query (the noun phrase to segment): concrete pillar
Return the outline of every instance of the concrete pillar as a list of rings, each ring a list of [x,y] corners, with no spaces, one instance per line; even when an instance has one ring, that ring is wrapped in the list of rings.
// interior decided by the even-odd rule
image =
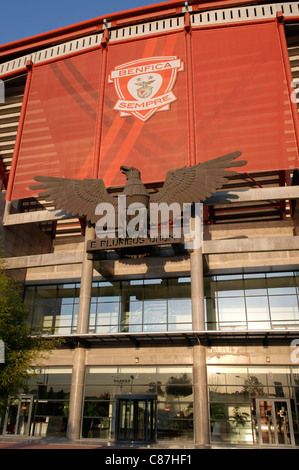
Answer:
[[[194,430],[195,444],[203,446],[209,444],[209,424],[208,399],[207,382],[206,359],[206,353],[205,346],[199,344],[193,346],[193,373],[194,395]]]
[[[78,440],[80,437],[81,425],[82,409],[84,389],[85,371],[85,346],[78,344],[74,352],[73,367],[69,411],[69,417],[68,422],[67,435],[68,439],[73,440]]]
[[[207,383],[206,360],[206,355],[205,346],[198,344],[193,346],[193,373],[194,395],[194,428],[195,444],[204,446],[209,443],[209,423],[208,404]],[[190,253],[191,275],[191,288],[192,310],[192,321],[193,331],[200,331],[205,329],[204,300],[204,286],[202,249],[195,249]]]
[[[205,323],[204,300],[204,291],[203,268],[203,263],[202,248],[193,250],[190,254],[191,276],[191,291],[192,313],[192,325],[193,331],[199,331],[205,329]]]
[[[90,309],[91,293],[93,277],[93,261],[88,259],[86,251],[88,241],[94,240],[95,236],[95,231],[94,227],[86,227],[85,234],[84,256],[83,259],[81,275],[81,282],[79,302],[78,316],[77,327],[77,334],[83,334],[88,333],[89,319]]]
[[[67,435],[70,440],[75,440],[80,438],[81,425],[82,409],[84,394],[85,366],[86,362],[86,350],[84,345],[79,342],[74,351],[73,368],[69,412],[68,428]],[[88,333],[91,294],[93,274],[93,262],[87,258],[86,247],[87,242],[94,239],[95,235],[95,231],[93,227],[86,227],[85,236],[85,251],[83,259],[81,275],[81,282],[78,313],[77,332],[79,334],[83,334]]]

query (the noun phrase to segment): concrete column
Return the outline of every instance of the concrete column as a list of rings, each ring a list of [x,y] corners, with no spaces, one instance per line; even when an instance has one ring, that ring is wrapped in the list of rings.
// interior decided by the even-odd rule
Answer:
[[[87,242],[95,239],[95,231],[94,227],[86,227],[85,234],[85,240],[83,260],[82,266],[81,277],[81,282],[79,302],[78,316],[77,327],[77,334],[83,334],[88,333],[89,320],[90,308],[91,294],[93,275],[93,261],[88,259],[86,251]]]
[[[203,265],[202,249],[200,248],[192,251],[190,255],[191,275],[191,290],[192,312],[192,325],[193,331],[205,330],[204,295]]]
[[[70,440],[75,440],[80,438],[81,425],[82,409],[84,393],[85,367],[86,361],[86,350],[84,345],[79,342],[74,351],[73,368],[69,412],[68,428],[67,435]],[[88,240],[93,240],[95,236],[95,231],[93,227],[86,227],[84,252],[81,275],[81,282],[78,313],[77,334],[83,334],[88,333],[91,294],[93,274],[93,262],[87,258],[86,245]]]
[[[203,446],[209,444],[209,424],[208,399],[207,382],[206,359],[206,353],[205,346],[199,344],[194,346],[193,347],[193,373],[194,395],[194,430],[195,444]]]
[[[194,395],[194,428],[195,444],[204,446],[209,443],[209,424],[208,403],[207,384],[206,361],[206,355],[205,346],[199,344],[193,346],[193,373]],[[191,274],[191,288],[192,310],[192,321],[193,331],[200,331],[205,329],[204,300],[204,286],[202,249],[196,249],[190,254]]]
[[[78,440],[80,437],[81,425],[82,409],[84,389],[85,371],[85,346],[78,344],[74,352],[73,367],[71,390],[70,396],[69,415],[68,423],[67,434],[68,439],[73,440]]]

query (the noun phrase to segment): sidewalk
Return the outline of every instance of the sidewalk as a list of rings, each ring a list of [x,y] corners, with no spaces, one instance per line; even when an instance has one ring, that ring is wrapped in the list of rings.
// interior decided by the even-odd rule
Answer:
[[[123,444],[111,442],[103,442],[86,440],[75,441],[71,441],[65,438],[29,437],[0,436],[0,450],[3,449],[81,449],[104,449],[108,450],[141,449],[152,450],[153,452],[158,449],[181,450],[195,449],[195,445],[187,446],[171,444],[169,446],[161,444],[154,444],[150,445],[142,444]]]
[[[189,451],[194,452],[202,450],[214,450],[212,451],[223,450],[237,451],[244,450],[281,450],[298,450],[298,447],[293,447],[289,446],[263,447],[250,445],[246,446],[222,445],[217,445],[197,446],[193,444],[189,445],[181,445],[173,443],[163,444],[153,444],[149,445],[143,444],[123,444],[111,442],[103,442],[86,440],[75,441],[71,441],[65,438],[35,437],[26,437],[0,436],[0,450],[5,449],[45,449],[49,450],[62,449],[93,450],[100,449],[108,451],[121,450],[146,450],[154,453],[159,451],[183,451],[187,453]]]
[[[94,449],[104,447],[98,444],[100,443],[91,444],[87,444],[79,442],[72,442],[66,439],[44,438],[22,438],[4,437],[0,437],[0,450],[5,449],[64,449]]]

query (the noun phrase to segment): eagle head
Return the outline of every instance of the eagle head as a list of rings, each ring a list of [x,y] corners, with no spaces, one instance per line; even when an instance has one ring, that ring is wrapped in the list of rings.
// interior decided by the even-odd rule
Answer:
[[[135,178],[140,179],[141,175],[139,170],[133,167],[123,166],[121,166],[120,169],[123,175],[124,174],[126,176],[127,180],[130,178]]]

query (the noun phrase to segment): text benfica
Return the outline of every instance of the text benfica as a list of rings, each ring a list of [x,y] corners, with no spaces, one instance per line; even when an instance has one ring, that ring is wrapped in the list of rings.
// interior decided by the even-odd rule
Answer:
[[[122,69],[112,72],[112,78],[115,78],[116,76],[121,77],[135,75],[139,74],[170,69],[174,68],[178,68],[180,65],[180,60],[176,59],[176,60],[161,62],[133,67]]]

